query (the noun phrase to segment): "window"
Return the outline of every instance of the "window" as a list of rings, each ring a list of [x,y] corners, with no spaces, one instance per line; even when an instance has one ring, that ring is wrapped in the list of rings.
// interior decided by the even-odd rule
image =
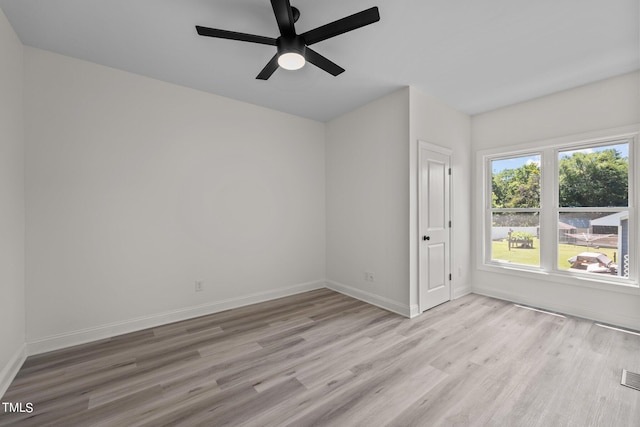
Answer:
[[[629,263],[628,244],[624,247],[622,242],[628,242],[629,192],[629,143],[598,145],[585,148],[558,152],[557,160],[558,164],[558,239],[557,243],[558,269],[618,276],[629,277]]]
[[[540,266],[539,230],[540,226],[540,154],[529,155],[491,160],[491,261],[502,262],[533,266]]]
[[[582,143],[572,142],[528,150],[523,149],[510,153],[493,153],[482,156],[482,164],[485,172],[484,211],[484,265],[490,267],[507,267],[513,270],[542,272],[569,278],[566,280],[582,279],[612,283],[631,284],[635,279],[634,251],[635,219],[633,188],[633,160],[634,135]]]

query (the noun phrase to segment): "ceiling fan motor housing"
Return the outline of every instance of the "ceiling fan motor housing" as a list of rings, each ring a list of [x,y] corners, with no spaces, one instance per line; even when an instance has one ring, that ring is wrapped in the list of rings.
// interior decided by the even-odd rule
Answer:
[[[281,55],[285,53],[297,53],[301,55],[306,58],[306,48],[305,43],[303,38],[297,35],[293,37],[279,37],[277,40],[277,44],[278,54]]]

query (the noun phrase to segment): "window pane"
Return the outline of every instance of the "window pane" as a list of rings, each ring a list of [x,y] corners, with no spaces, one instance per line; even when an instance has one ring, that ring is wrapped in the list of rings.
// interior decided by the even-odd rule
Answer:
[[[628,206],[629,161],[628,156],[629,144],[625,143],[577,150],[559,152],[559,207],[619,207]]]
[[[532,155],[491,161],[492,181],[492,208],[536,208],[540,207],[540,155]]]
[[[558,231],[558,269],[565,270],[583,272],[590,274],[612,275],[629,277],[629,243],[628,236],[629,216],[627,210],[615,213],[607,212],[561,212],[559,216]]]
[[[491,238],[492,242],[491,251],[491,260],[496,261],[535,266],[540,266],[539,221],[539,213],[525,213],[519,212],[497,213],[493,212],[492,217]]]

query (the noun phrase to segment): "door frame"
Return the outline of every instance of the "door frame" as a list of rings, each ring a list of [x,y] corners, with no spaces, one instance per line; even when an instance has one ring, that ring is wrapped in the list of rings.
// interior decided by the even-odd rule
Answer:
[[[418,296],[419,315],[425,311],[421,304],[421,295],[423,286],[421,282],[422,272],[422,258],[424,250],[420,238],[424,233],[422,227],[422,211],[421,207],[422,195],[422,176],[423,172],[422,167],[422,149],[424,149],[442,154],[449,158],[449,166],[452,170],[451,161],[454,150],[421,140],[418,140],[418,201],[417,205],[418,235]],[[452,227],[449,227],[449,249],[448,253],[449,261],[449,273],[453,279],[453,276],[451,272],[453,268],[452,263],[453,246],[452,231]],[[452,213],[452,201],[453,175],[451,175],[449,181],[449,221],[451,221]],[[453,299],[453,280],[450,280],[449,293],[449,301]]]

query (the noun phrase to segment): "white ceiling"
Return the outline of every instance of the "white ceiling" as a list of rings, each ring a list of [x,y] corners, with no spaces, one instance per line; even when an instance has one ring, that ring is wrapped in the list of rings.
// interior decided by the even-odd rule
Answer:
[[[314,49],[347,70],[341,76],[334,77],[309,64],[299,71],[278,70],[267,82],[254,79],[275,52],[276,47],[197,36],[194,25],[200,25],[273,37],[279,36],[270,0],[0,0],[0,6],[24,44],[321,121],[330,119],[400,87],[411,85],[468,114],[474,114],[640,69],[640,0],[291,0],[302,13],[295,30],[300,33],[373,6],[380,7],[380,22],[314,45]]]

